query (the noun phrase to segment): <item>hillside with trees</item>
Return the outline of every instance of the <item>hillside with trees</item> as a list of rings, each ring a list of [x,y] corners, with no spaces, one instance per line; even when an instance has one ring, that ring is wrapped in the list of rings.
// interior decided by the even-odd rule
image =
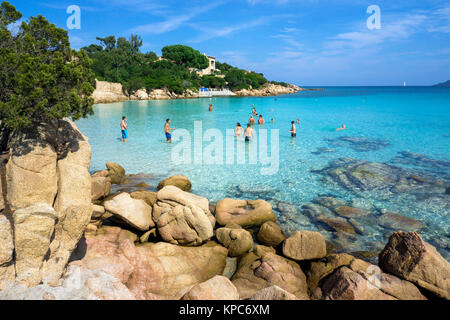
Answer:
[[[119,82],[128,93],[143,88],[149,90],[166,88],[172,92],[179,94],[189,89],[197,91],[200,87],[219,88],[229,88],[234,91],[244,89],[257,89],[269,82],[262,74],[237,68],[225,63],[216,62],[216,74],[200,76],[197,72],[208,67],[209,63],[208,59],[198,51],[188,46],[182,45],[173,45],[162,48],[162,55],[159,59],[155,52],[141,53],[142,39],[136,35],[132,35],[129,39],[113,37],[97,38],[100,44],[95,44],[82,48],[92,60],[92,69],[97,79],[110,82]]]

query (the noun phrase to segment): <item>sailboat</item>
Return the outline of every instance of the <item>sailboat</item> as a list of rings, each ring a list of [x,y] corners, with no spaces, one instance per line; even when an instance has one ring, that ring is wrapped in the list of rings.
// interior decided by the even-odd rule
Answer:
[[[406,87],[406,82],[405,80],[403,86]]]

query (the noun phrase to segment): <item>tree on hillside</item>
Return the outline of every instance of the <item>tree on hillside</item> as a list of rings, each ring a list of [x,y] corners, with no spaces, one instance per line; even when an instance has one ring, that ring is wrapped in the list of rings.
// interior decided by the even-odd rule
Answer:
[[[9,2],[2,2],[0,7],[0,118],[2,123],[11,129],[27,127],[33,120],[46,121],[67,117],[71,117],[75,120],[93,113],[93,101],[90,97],[94,89],[92,84],[94,80],[93,74],[90,68],[90,60],[84,51],[80,52],[71,49],[67,32],[50,23],[43,16],[31,17],[28,21],[22,22],[17,32],[11,33],[9,26],[17,22],[23,16]]]
[[[182,45],[173,45],[162,48],[162,57],[170,60],[174,61],[179,64],[186,65],[184,66],[200,69],[206,69],[209,65],[209,60],[202,54],[198,51],[188,46]]]

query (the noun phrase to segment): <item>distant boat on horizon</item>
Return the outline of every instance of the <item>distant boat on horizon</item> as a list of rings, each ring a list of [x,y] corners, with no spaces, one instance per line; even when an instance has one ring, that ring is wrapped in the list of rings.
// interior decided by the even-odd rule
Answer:
[[[403,86],[406,87],[406,82],[405,80]]]

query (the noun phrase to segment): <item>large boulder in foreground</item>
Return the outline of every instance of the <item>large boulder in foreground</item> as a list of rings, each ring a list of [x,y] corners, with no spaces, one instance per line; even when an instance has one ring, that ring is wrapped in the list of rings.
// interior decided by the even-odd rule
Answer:
[[[389,239],[388,243],[379,256],[379,264],[381,269],[413,283],[442,298],[450,299],[450,265],[439,253],[434,247],[423,240],[417,232],[410,232],[396,231]]]
[[[31,126],[25,131],[17,131],[11,138],[10,157],[6,166],[7,194],[8,202],[13,210],[27,207],[39,202],[44,202],[51,206],[53,205],[58,190],[57,171],[57,161],[58,155],[56,149],[56,144],[57,128],[54,124],[36,123]]]
[[[227,249],[214,242],[210,242],[198,247],[184,247],[163,242],[155,243],[147,243],[136,246],[128,237],[124,237],[121,229],[117,227],[111,227],[106,229],[103,234],[92,237],[86,239],[87,250],[81,261],[74,262],[87,269],[101,271],[112,275],[126,285],[136,298],[144,300],[157,299],[181,299],[193,286],[223,273],[226,263]]]
[[[287,257],[298,261],[305,260],[319,259],[325,257],[327,252],[326,249],[326,243],[325,239],[319,232],[311,231],[296,231],[287,239],[283,243],[283,254]]]
[[[179,175],[172,176],[160,182],[157,187],[159,191],[160,190],[169,185],[177,187],[182,190],[187,192],[191,191],[192,186],[191,183],[187,177],[183,175],[179,174]]]
[[[261,225],[261,226],[257,234],[257,240],[261,243],[265,245],[275,247],[277,246],[287,238],[281,229],[275,222],[271,221],[268,221]]]
[[[276,221],[276,218],[272,210],[272,206],[267,202],[263,200],[239,200],[227,198],[217,201],[215,213],[217,221],[220,225],[237,224],[245,228],[250,227],[259,226],[268,221]]]
[[[355,258],[348,266],[344,266],[338,269],[332,275],[325,279],[321,288],[322,292],[322,299],[331,300],[427,300],[412,283],[398,278],[392,275],[384,273],[376,266],[361,260]]]
[[[111,199],[104,202],[105,210],[113,214],[120,219],[126,222],[128,225],[141,231],[148,231],[150,228],[155,226],[155,225],[152,219],[152,209],[145,201],[138,199],[134,199],[127,193],[123,192]]]
[[[253,246],[253,239],[251,234],[246,230],[238,226],[238,228],[234,227],[226,227],[220,228],[216,230],[216,237],[218,241],[228,249],[230,257],[236,257],[241,255],[249,251]]]
[[[297,263],[277,255],[269,250],[258,250],[257,253],[251,252],[242,256],[239,262],[238,269],[231,280],[238,290],[241,299],[246,299],[251,297],[260,290],[271,286],[276,285],[302,300],[309,300],[308,291],[305,274]]]
[[[236,288],[230,280],[226,277],[217,275],[210,279],[194,286],[183,296],[182,300],[239,300],[239,296],[238,292]]]
[[[55,222],[57,215],[54,209],[46,203],[39,203],[27,208],[16,210],[13,215],[14,225],[14,238],[16,258],[15,264],[17,277],[17,281],[28,287],[36,286],[42,281],[42,268],[44,259],[49,249],[50,243],[54,230]]]
[[[48,260],[44,263],[43,274],[43,279],[45,283],[52,285],[57,285],[64,272],[72,252],[76,247],[83,234],[85,229],[89,223],[93,208],[91,201],[91,179],[89,171],[91,156],[91,148],[88,141],[88,138],[81,133],[73,122],[69,120],[59,120],[57,132],[57,145],[58,155],[57,168],[58,190],[57,196],[53,205],[58,218],[50,247],[50,252]]]
[[[157,201],[154,206],[153,219],[157,226],[159,234],[161,235],[162,239],[173,244],[189,245],[194,246],[199,245],[213,236],[213,228],[215,224],[215,220],[210,211],[209,206],[209,201],[205,198],[186,192],[174,186],[167,186],[157,192]]]

